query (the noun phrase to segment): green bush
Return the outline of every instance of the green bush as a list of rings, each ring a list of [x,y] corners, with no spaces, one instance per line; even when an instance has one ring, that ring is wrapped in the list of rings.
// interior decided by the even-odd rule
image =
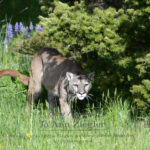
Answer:
[[[117,32],[122,21],[127,19],[127,16],[125,15],[123,10],[116,11],[115,9],[111,8],[105,10],[95,9],[93,14],[89,14],[84,6],[84,3],[77,3],[73,6],[69,6],[66,4],[59,2],[55,2],[55,9],[49,13],[48,17],[44,17],[40,16],[40,24],[44,27],[44,32],[37,33],[30,39],[24,42],[25,50],[30,50],[30,47],[42,47],[46,46],[51,47],[55,47],[62,53],[66,56],[72,56],[78,60],[82,61],[83,67],[88,71],[95,70],[97,75],[97,84],[98,88],[100,87],[102,91],[111,84],[111,87],[117,87],[116,83],[120,84],[113,80],[115,80],[122,83],[121,79],[118,81],[118,76],[116,71],[114,72],[116,65],[122,66],[126,66],[125,63],[131,60],[129,58],[123,59],[120,57],[121,53],[124,53],[125,49],[125,42],[123,38],[119,36]],[[105,79],[99,78],[101,76]]]
[[[129,26],[124,31],[125,35],[124,36],[127,40],[127,44],[126,51],[128,55],[131,55],[133,60],[134,60],[134,64],[135,72],[133,76],[134,80],[132,80],[131,86],[131,90],[130,90],[133,96],[133,100],[136,104],[138,109],[143,110],[148,110],[149,112],[150,98],[150,72],[149,74],[150,68],[150,42],[149,44],[150,38],[150,33],[149,29],[150,23],[150,1],[148,0],[143,1],[137,0],[128,0],[127,2],[129,6],[129,8],[127,11],[128,16],[130,20],[125,23],[126,26]]]
[[[126,6],[130,7],[126,10],[122,9],[117,10],[110,7],[107,9],[101,9],[95,8],[92,14],[88,12],[87,8],[83,2],[78,3],[74,3],[74,5],[70,6],[68,4],[60,2],[61,1],[54,2],[54,9],[48,7],[48,17],[39,16],[40,22],[44,29],[44,32],[37,32],[29,39],[23,42],[23,47],[22,51],[27,52],[33,50],[33,51],[37,50],[42,47],[54,47],[58,49],[64,56],[71,56],[81,63],[86,72],[95,70],[96,74],[93,90],[95,97],[98,97],[101,93],[109,88],[111,92],[117,87],[119,92],[124,96],[130,98],[130,100],[134,99],[134,103],[135,101],[138,107],[140,103],[144,103],[141,108],[147,107],[148,101],[149,103],[148,97],[150,96],[141,96],[139,100],[136,99],[137,95],[142,93],[136,87],[140,85],[148,94],[149,90],[148,86],[149,80],[148,76],[143,75],[148,73],[142,73],[141,65],[146,72],[150,69],[148,69],[148,62],[144,67],[142,60],[149,59],[149,55],[148,54],[150,47],[149,43],[150,35],[148,28],[150,26],[149,19],[149,11],[148,0],[144,4],[139,2],[140,7],[137,7],[137,3],[133,3],[126,0]]]
[[[134,97],[134,101],[137,105],[139,109],[142,109],[147,110],[148,107],[149,109],[150,101],[150,53],[147,53],[149,54],[145,54],[147,55],[143,57],[137,59],[137,63],[136,67],[139,71],[139,81],[137,82],[138,84],[133,85],[131,91],[132,92]]]

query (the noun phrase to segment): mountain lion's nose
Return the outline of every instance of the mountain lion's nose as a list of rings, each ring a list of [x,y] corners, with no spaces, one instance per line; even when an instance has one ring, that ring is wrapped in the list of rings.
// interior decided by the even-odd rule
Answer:
[[[83,91],[78,92],[82,95],[86,92]]]

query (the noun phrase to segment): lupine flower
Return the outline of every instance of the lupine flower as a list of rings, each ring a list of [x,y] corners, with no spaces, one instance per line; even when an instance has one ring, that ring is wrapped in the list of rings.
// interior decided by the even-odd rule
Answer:
[[[30,38],[29,32],[29,28],[27,26],[25,29],[25,38]]]
[[[13,29],[11,24],[8,24],[7,33],[7,39],[9,42],[9,39],[13,37]]]
[[[29,29],[32,30],[33,30],[34,26],[33,28],[33,25],[31,21],[30,24]]]
[[[23,26],[22,22],[20,22],[19,24],[19,28],[20,30]]]
[[[19,32],[22,33],[24,32],[24,28],[22,22],[20,22],[19,27]]]
[[[19,30],[19,26],[18,22],[16,22],[15,27],[15,32],[18,32]]]
[[[37,26],[36,24],[36,30],[42,32],[43,32],[43,28],[38,24]]]

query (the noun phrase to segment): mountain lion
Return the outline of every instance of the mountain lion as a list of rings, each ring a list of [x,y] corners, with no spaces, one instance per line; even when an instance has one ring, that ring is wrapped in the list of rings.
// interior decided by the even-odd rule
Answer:
[[[78,98],[79,100],[83,100],[84,98],[88,98],[88,93],[92,86],[91,81],[92,80],[94,76],[94,72],[85,75],[80,65],[72,58],[67,58],[61,55],[56,49],[52,48],[44,48],[35,54],[33,59],[31,65],[30,77],[25,76],[14,70],[8,69],[7,69],[0,71],[0,77],[4,76],[5,75],[9,75],[16,78],[18,75],[22,83],[28,86],[27,109],[30,105],[31,107],[32,102],[37,102],[40,95],[41,94],[42,86],[45,87],[48,92],[48,97],[50,112],[51,115],[53,115],[55,106],[56,106],[55,96],[59,97],[59,100],[61,112],[64,117],[71,117],[71,109],[69,104],[74,98]]]

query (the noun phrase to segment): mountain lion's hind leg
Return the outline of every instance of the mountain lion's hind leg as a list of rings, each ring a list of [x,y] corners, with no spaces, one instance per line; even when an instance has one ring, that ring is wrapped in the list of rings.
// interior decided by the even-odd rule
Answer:
[[[52,94],[48,93],[48,97],[49,105],[50,112],[50,116],[53,116],[54,115],[54,111],[57,105],[57,103],[54,96]]]
[[[39,102],[38,101],[38,99],[41,93],[41,82],[37,81],[39,80],[35,81],[30,77],[29,86],[27,100],[27,104],[26,108],[30,110],[32,108],[30,108],[32,104]]]
[[[29,109],[29,107],[30,107],[32,103],[38,102],[38,99],[41,93],[42,86],[41,85],[43,73],[42,68],[43,67],[42,64],[41,59],[38,55],[34,55],[36,56],[34,57],[31,65],[31,70],[29,84],[28,94],[27,101],[27,107],[25,108]]]

